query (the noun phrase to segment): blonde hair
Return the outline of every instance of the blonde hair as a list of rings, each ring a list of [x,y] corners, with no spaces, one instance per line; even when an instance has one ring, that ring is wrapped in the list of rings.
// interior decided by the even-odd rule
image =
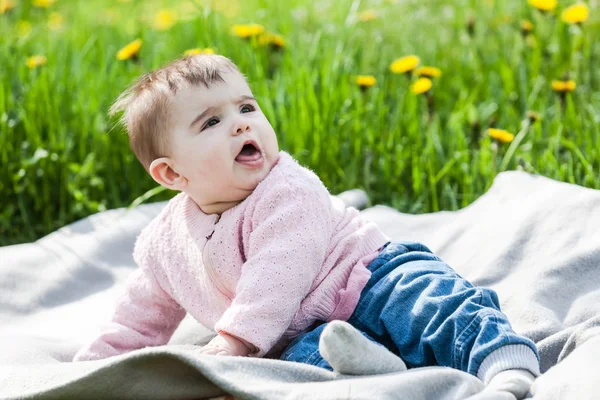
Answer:
[[[186,84],[197,85],[202,84],[207,88],[215,82],[224,82],[222,74],[227,71],[239,71],[235,64],[224,56],[200,54],[185,57],[174,61],[159,69],[143,75],[121,94],[108,111],[111,116],[123,111],[119,123],[123,125],[127,131],[131,148],[143,166],[148,170],[149,166],[153,160],[166,155],[169,150],[169,135],[168,128],[170,121],[168,106],[174,95]]]

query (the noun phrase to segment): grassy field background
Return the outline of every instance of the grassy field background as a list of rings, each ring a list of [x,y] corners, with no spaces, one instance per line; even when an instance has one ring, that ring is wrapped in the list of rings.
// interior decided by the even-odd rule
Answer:
[[[0,245],[32,241],[68,223],[98,211],[125,206],[156,187],[129,149],[126,135],[106,114],[112,101],[136,77],[182,55],[187,49],[209,47],[233,60],[247,76],[258,101],[277,132],[281,147],[316,172],[333,193],[356,187],[366,189],[373,203],[388,204],[404,212],[417,213],[459,209],[469,204],[487,190],[496,175],[503,170],[519,169],[592,188],[600,188],[599,122],[600,118],[600,71],[598,67],[600,23],[597,1],[588,1],[590,19],[576,26],[561,21],[561,11],[575,1],[560,1],[554,12],[541,12],[523,0],[426,0],[378,1],[342,0],[302,1],[232,0],[208,1],[36,1],[0,0],[7,10],[0,19]],[[390,63],[405,55],[418,55],[421,65],[435,66],[442,71],[427,94],[413,94],[410,89],[417,76],[390,72]],[[232,35],[233,25],[256,22],[286,40],[281,50]],[[115,56],[122,47],[139,38],[143,41],[137,57],[120,61]],[[576,82],[576,90],[563,95],[554,92],[550,82],[566,76]],[[493,139],[486,130],[491,127],[507,130],[517,136],[509,144]],[[377,84],[362,91],[356,82],[357,75],[374,75]],[[45,56],[43,66],[27,65],[29,56]],[[523,35],[520,22],[530,20],[533,32]],[[175,193],[160,192],[151,201],[167,199]],[[538,113],[537,122],[527,118],[528,110]]]

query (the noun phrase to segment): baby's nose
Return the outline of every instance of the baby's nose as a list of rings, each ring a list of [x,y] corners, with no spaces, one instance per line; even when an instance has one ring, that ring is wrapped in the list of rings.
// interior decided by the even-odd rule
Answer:
[[[250,131],[251,129],[249,124],[245,122],[239,122],[236,128],[236,134],[241,134],[245,132]]]

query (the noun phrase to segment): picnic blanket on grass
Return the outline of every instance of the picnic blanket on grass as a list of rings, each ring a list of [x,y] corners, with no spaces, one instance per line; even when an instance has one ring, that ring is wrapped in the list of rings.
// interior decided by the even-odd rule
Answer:
[[[33,243],[0,247],[0,399],[202,399],[229,394],[241,399],[487,399],[480,380],[461,371],[440,367],[429,367],[376,376],[348,376],[297,363],[252,358],[199,356],[196,350],[215,334],[187,316],[166,346],[148,348],[104,360],[76,363],[70,362],[77,349],[111,316],[112,304],[135,265],[131,253],[136,236],[166,203],[153,203],[130,210],[118,209],[96,214],[61,229]],[[600,399],[600,248],[600,192],[521,172],[506,172],[498,175],[490,189],[476,201],[460,211],[414,215],[404,214],[383,205],[360,211],[394,239],[422,242],[474,284],[495,289],[515,330],[535,341],[539,349],[543,374],[532,387],[533,399]],[[346,202],[359,208],[363,200],[353,192],[340,195]]]

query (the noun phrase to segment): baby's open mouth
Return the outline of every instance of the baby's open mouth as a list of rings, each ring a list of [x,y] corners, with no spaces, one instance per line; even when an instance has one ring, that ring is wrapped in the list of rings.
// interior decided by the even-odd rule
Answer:
[[[259,160],[262,156],[262,153],[254,141],[245,144],[244,145],[240,152],[235,159],[236,161],[244,163],[245,162],[250,162]]]

